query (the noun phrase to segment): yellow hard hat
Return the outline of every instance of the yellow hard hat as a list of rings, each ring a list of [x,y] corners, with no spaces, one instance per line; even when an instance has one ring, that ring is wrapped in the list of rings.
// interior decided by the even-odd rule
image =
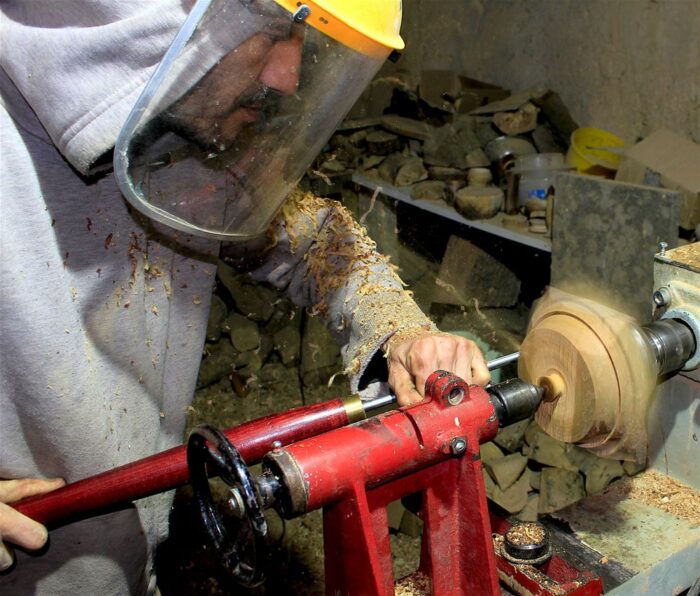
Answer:
[[[281,6],[293,13],[300,9],[301,5],[306,5],[310,11],[305,23],[321,31],[330,37],[357,51],[370,56],[387,55],[387,47],[391,50],[402,50],[405,45],[400,35],[400,30],[402,15],[402,0],[307,0],[303,3],[296,0],[274,0]]]

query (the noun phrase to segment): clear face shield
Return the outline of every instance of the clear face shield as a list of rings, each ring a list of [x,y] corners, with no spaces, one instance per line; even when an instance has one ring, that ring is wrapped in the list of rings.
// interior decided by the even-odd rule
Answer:
[[[138,210],[167,225],[192,234],[231,241],[248,239],[263,233],[298,180],[387,57],[392,48],[369,42],[338,20],[335,28],[322,30],[331,17],[314,3],[310,11],[305,4],[293,14],[277,0],[198,0],[128,118],[115,146],[114,172],[123,194]]]

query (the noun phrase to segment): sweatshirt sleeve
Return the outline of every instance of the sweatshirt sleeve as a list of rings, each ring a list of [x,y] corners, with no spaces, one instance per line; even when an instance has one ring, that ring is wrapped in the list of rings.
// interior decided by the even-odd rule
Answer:
[[[255,280],[267,282],[286,292],[297,305],[307,308],[310,314],[319,315],[340,345],[346,372],[350,377],[352,391],[358,391],[363,385],[362,375],[385,341],[395,334],[416,331],[437,331],[436,327],[421,311],[386,257],[377,252],[375,244],[347,210],[337,202],[296,191],[290,197],[272,227],[273,248],[268,253],[263,264],[250,273]]]

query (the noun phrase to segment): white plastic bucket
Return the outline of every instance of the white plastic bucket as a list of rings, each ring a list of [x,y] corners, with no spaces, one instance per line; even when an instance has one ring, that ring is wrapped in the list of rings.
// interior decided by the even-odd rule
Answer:
[[[564,155],[560,153],[543,153],[534,155],[521,157],[515,161],[513,173],[518,176],[518,204],[523,207],[531,199],[546,199],[553,184],[555,176],[559,172],[574,169],[566,164]]]

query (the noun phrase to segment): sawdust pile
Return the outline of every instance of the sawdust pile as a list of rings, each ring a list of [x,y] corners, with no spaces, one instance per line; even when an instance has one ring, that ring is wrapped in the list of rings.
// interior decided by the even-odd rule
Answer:
[[[523,523],[521,524],[517,524],[507,531],[506,536],[510,543],[516,545],[525,545],[538,544],[542,543],[546,536],[544,528],[537,524],[531,523]]]
[[[432,593],[430,579],[419,572],[416,572],[396,582],[395,587],[395,596],[425,596]]]
[[[694,525],[700,525],[700,493],[670,477],[653,470],[648,470],[634,477],[626,478],[612,485],[605,493],[632,499],[667,512]]]

